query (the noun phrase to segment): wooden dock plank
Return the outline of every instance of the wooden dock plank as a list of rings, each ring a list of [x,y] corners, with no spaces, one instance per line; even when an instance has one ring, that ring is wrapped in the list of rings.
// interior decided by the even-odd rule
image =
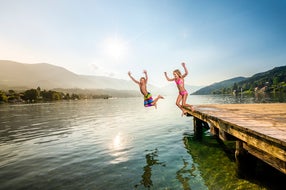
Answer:
[[[252,148],[248,148],[248,151],[268,163],[286,174],[286,103],[275,103],[273,104],[223,104],[213,105],[215,104],[199,105],[195,106],[195,111],[193,112],[189,109],[186,110],[195,117],[210,124],[210,125],[219,129],[220,133],[225,132],[244,142],[246,147],[254,147]],[[273,163],[276,158],[280,162]]]
[[[200,105],[195,107],[195,113],[189,113],[195,116],[197,111],[203,115],[207,115],[236,125],[247,130],[247,129],[255,131],[263,136],[266,132],[273,132],[270,136],[274,139],[276,139],[286,146],[286,104],[231,104],[209,105]]]

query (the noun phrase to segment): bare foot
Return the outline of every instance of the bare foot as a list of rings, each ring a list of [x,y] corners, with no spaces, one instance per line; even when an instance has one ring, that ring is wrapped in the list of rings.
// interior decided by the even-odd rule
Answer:
[[[155,102],[154,106],[156,110],[157,108],[157,104]]]
[[[159,100],[160,99],[164,99],[164,97],[160,95],[158,95]]]
[[[182,111],[181,117],[184,117],[182,116],[187,115],[187,112],[186,111]]]
[[[195,110],[193,106],[187,106],[187,108],[191,110],[193,113]]]

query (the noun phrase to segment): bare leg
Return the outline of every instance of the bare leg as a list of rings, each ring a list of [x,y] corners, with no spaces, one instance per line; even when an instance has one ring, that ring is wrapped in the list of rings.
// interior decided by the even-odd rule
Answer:
[[[186,102],[188,94],[184,94],[186,95],[183,95],[182,102],[182,106],[190,108],[193,113],[194,109],[192,105],[188,104],[186,104]]]
[[[183,97],[180,95],[179,94],[176,101],[176,105],[182,110],[182,115],[180,116],[182,116],[186,113],[181,104],[180,104],[182,100]]]
[[[164,99],[164,97],[160,95],[158,95],[154,100],[152,104],[154,107],[155,105],[156,110],[157,108],[157,101],[160,99]]]

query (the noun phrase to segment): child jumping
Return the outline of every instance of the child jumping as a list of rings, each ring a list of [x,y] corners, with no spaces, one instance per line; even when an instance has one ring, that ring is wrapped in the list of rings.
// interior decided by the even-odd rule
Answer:
[[[188,71],[185,65],[185,63],[182,63],[182,65],[184,69],[185,73],[182,75],[180,71],[180,70],[177,69],[173,71],[174,78],[170,78],[167,76],[167,72],[164,72],[165,76],[168,81],[175,81],[176,84],[179,91],[178,98],[177,96],[176,104],[182,111],[182,116],[186,114],[187,113],[184,109],[183,107],[188,107],[193,111],[194,111],[193,106],[185,103],[187,99],[188,93],[184,86],[184,78],[188,75]]]
[[[144,106],[146,107],[155,106],[156,109],[157,107],[157,102],[159,99],[163,99],[164,98],[160,95],[159,95],[153,100],[151,93],[147,91],[147,84],[148,78],[147,71],[145,70],[142,72],[145,74],[145,78],[143,77],[140,78],[140,81],[135,80],[131,75],[131,73],[129,70],[128,74],[131,79],[136,83],[139,85],[140,91],[141,93],[144,97]]]

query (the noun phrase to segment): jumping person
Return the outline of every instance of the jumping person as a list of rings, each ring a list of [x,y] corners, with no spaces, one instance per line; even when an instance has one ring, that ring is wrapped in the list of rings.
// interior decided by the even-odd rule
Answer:
[[[147,91],[147,85],[148,77],[147,72],[145,69],[143,72],[145,75],[145,77],[141,77],[140,80],[141,81],[138,81],[131,76],[131,72],[129,70],[128,74],[131,79],[136,83],[139,85],[140,91],[141,93],[144,97],[144,106],[146,107],[155,106],[156,109],[157,107],[157,102],[159,99],[163,99],[164,98],[160,95],[159,95],[153,100],[151,93]]]
[[[175,81],[176,84],[179,91],[178,98],[177,96],[176,104],[182,111],[182,116],[188,113],[182,108],[184,107],[188,107],[193,111],[194,111],[193,106],[185,103],[187,99],[188,93],[184,86],[184,78],[188,75],[188,71],[186,67],[185,63],[182,63],[182,67],[184,68],[185,73],[183,74],[181,74],[180,70],[177,69],[173,71],[173,74],[174,78],[169,78],[166,71],[165,73],[164,71],[165,76],[168,81]]]

